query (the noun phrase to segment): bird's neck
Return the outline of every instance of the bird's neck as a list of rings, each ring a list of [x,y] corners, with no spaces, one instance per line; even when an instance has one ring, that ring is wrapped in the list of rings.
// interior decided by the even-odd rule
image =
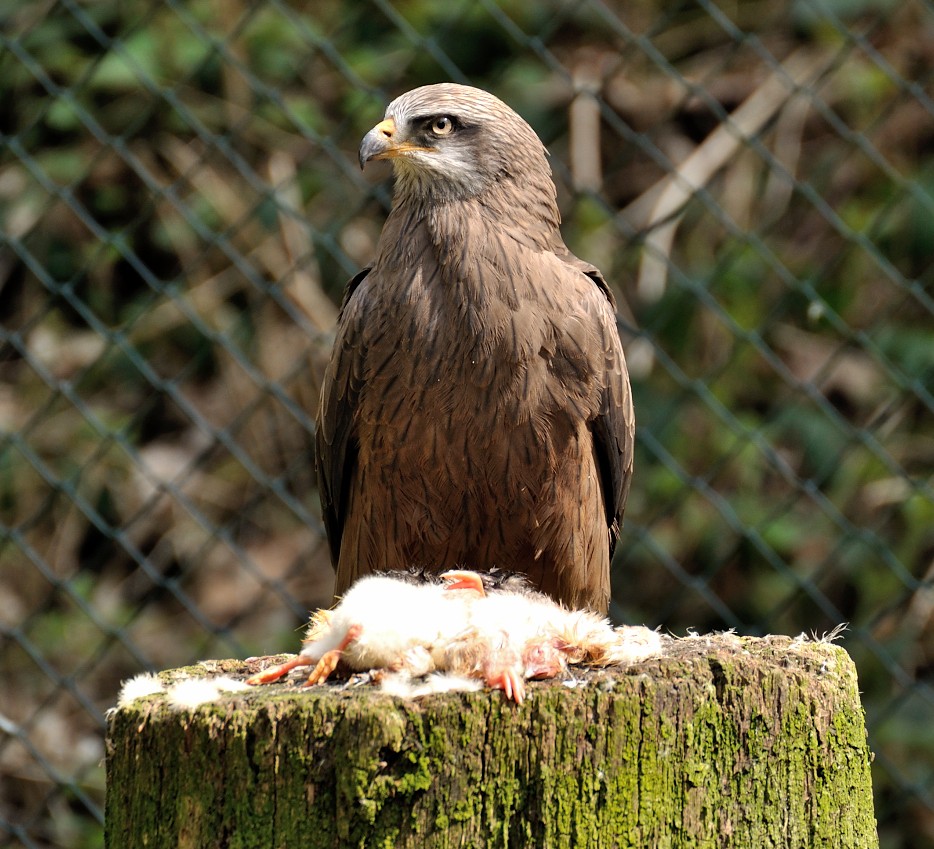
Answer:
[[[439,260],[447,258],[441,254],[457,251],[482,251],[491,239],[515,245],[518,249],[551,250],[563,243],[560,234],[560,215],[552,192],[535,192],[521,198],[518,193],[490,192],[477,196],[447,199],[443,201],[427,200],[418,196],[397,198],[387,224],[392,239],[422,229],[439,252]]]

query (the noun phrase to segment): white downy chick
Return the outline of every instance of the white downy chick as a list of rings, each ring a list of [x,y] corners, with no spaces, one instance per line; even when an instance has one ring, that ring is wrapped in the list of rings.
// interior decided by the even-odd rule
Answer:
[[[319,611],[312,618],[301,653],[296,658],[247,680],[252,684],[276,681],[292,669],[302,666],[314,666],[308,684],[325,681],[340,660],[356,671],[375,669],[403,670],[415,675],[445,669],[446,645],[468,626],[468,599],[462,594],[448,592],[444,584],[431,582],[415,583],[406,576],[372,575],[361,579],[349,590],[333,610]]]
[[[442,575],[449,583],[413,583],[411,576],[370,575],[355,583],[335,609],[314,614],[301,654],[289,661],[250,678],[248,684],[274,682],[296,667],[314,666],[307,684],[323,682],[341,660],[353,670],[387,669],[412,679],[435,671],[482,680],[487,686],[503,689],[507,697],[521,703],[527,678],[554,678],[564,673],[569,664],[604,666],[632,662],[659,651],[660,635],[646,628],[613,628],[607,620],[589,611],[568,610],[535,590],[522,588],[521,582],[495,583],[477,572],[457,571]]]
[[[478,597],[469,608],[470,628],[451,645],[451,668],[462,674],[480,674],[489,686],[500,686],[518,701],[522,700],[525,679],[558,677],[572,664],[598,666],[620,665],[643,659],[658,652],[661,647],[661,635],[647,628],[628,626],[614,629],[606,619],[590,611],[569,610],[550,598],[530,589],[519,588],[485,591],[481,575],[465,571],[446,573],[452,592],[474,592]]]
[[[457,673],[482,677],[487,685],[503,689],[507,696],[519,702],[523,700],[526,678],[554,677],[563,673],[567,664],[556,642],[555,613],[562,609],[549,599],[533,591],[492,590],[487,594],[475,598],[468,608],[469,626],[451,644],[449,652],[449,667]],[[450,590],[452,594],[463,595],[471,592],[467,588]]]

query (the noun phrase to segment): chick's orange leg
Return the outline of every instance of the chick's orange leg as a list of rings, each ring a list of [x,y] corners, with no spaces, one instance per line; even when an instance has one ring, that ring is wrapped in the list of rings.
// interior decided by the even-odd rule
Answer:
[[[451,570],[441,574],[442,578],[450,583],[444,588],[447,590],[472,590],[484,596],[485,592],[482,580],[479,575],[475,572],[463,570]]]
[[[495,673],[488,673],[485,678],[487,686],[497,689],[502,689],[507,699],[514,700],[517,704],[521,704],[524,699],[525,693],[525,679],[514,669],[504,669]]]
[[[250,685],[255,685],[271,683],[280,679],[293,669],[303,666],[309,666],[311,661],[301,655],[297,656],[283,663],[265,670],[247,679],[246,683]]]
[[[338,647],[323,654],[315,666],[304,685],[306,688],[323,682],[333,673],[339,662],[343,653],[349,645],[362,634],[362,625],[352,625],[348,629],[344,637]]]

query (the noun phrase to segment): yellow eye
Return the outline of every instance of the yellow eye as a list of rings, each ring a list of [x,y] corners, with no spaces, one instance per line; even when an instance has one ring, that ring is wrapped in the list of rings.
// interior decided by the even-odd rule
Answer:
[[[454,125],[452,119],[446,116],[442,116],[433,120],[431,126],[432,132],[438,136],[444,136],[448,135],[453,131]]]

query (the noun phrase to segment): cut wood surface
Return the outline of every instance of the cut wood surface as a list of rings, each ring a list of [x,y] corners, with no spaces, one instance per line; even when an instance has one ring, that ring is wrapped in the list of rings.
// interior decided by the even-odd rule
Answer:
[[[665,654],[627,668],[577,672],[573,681],[531,682],[527,701],[518,707],[496,691],[436,694],[412,702],[384,694],[375,686],[330,684],[302,690],[293,682],[233,693],[194,709],[173,709],[163,693],[139,698],[111,713],[107,749],[106,845],[112,849],[234,847],[568,847],[877,847],[868,748],[854,665],[844,650],[829,643],[783,637],[749,638],[728,634],[666,641]],[[257,668],[239,661],[212,661],[160,674],[164,682],[222,674],[244,678]]]

